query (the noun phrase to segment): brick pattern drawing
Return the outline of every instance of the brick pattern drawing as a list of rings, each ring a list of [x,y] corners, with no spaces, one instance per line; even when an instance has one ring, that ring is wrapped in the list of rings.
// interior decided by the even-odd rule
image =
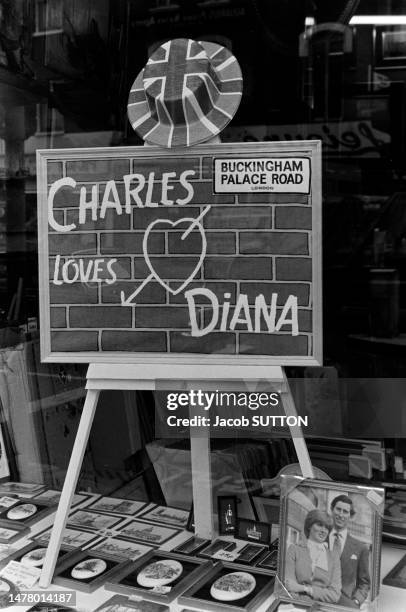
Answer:
[[[76,225],[72,231],[62,232],[48,226],[50,342],[52,352],[126,352],[311,356],[313,351],[312,194],[232,193],[217,195],[213,193],[213,160],[218,154],[187,155],[181,158],[160,156],[145,158],[132,157],[115,159],[111,159],[47,160],[48,189],[58,179],[71,176],[77,185],[59,189],[54,198],[53,211],[54,221],[62,226]],[[273,294],[277,294],[277,317],[289,295],[297,296],[298,314],[298,335],[293,335],[286,324],[276,333],[267,333],[265,321],[261,321],[261,333],[253,333],[242,321],[229,330],[229,322],[240,294],[247,295],[250,314],[254,322],[256,296],[262,294],[269,305]],[[200,337],[192,337],[190,315],[185,290],[207,288],[219,305],[218,321],[211,332]],[[149,205],[141,208],[133,199],[129,208],[124,209],[125,193],[124,176],[133,173],[144,174],[146,188],[138,193]],[[213,320],[213,303],[204,296],[197,294],[195,300],[197,325],[203,327]],[[195,219],[203,213],[201,222],[206,242],[206,255],[199,266],[202,238],[200,229],[195,226],[184,241],[180,239],[190,223],[182,219]],[[80,190],[84,186],[88,202],[97,197],[97,213],[89,203],[85,218],[78,224]],[[176,204],[187,196],[184,184],[179,179],[180,171],[191,171],[188,180],[193,188],[193,198],[184,205]],[[131,296],[151,273],[151,265],[163,283],[151,277],[131,303],[123,303],[122,296]],[[108,182],[115,185],[101,219],[100,208],[105,189],[112,189]],[[143,248],[144,233],[152,225],[147,246],[150,265],[146,263]],[[229,309],[228,322],[220,330],[223,308]],[[176,291],[195,268],[195,273],[184,290]],[[166,183],[165,202],[170,198],[171,204],[162,205],[162,184]],[[61,282],[63,266],[68,282]],[[123,204],[120,212],[116,202]]]

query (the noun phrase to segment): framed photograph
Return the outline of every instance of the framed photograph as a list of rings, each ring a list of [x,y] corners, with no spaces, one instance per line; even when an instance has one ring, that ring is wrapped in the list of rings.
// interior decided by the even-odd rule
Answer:
[[[406,589],[406,554],[402,558],[383,579],[383,584],[399,588]]]
[[[86,593],[91,593],[99,587],[105,584],[116,572],[121,570],[129,562],[110,558],[101,554],[95,554],[94,551],[83,551],[73,551],[66,555],[57,568],[53,578],[53,583],[60,586],[70,589],[74,589]]]
[[[252,496],[252,501],[258,520],[265,522],[270,523],[271,527],[271,539],[272,541],[279,537],[280,500],[281,494],[281,479],[283,475],[293,475],[302,476],[301,468],[299,463],[289,463],[282,468],[274,478],[269,478],[261,479],[261,484],[263,492],[261,496]],[[321,480],[332,480],[326,472],[314,466],[313,468],[315,477]]]
[[[330,605],[335,611],[375,600],[379,590],[381,532],[384,503],[384,492],[382,488],[306,479],[296,476],[282,477],[281,517],[278,567],[281,594],[288,594],[294,602],[311,601],[315,604],[321,602]]]
[[[181,532],[181,530],[162,526],[138,520],[131,520],[118,529],[120,536],[132,540],[140,542],[153,547],[157,547],[160,546]]]
[[[5,543],[9,544],[22,537],[29,533],[29,528],[19,525],[14,528],[10,528],[0,527],[0,543]]]
[[[220,535],[233,534],[235,533],[237,522],[237,496],[217,496],[218,522],[218,531]]]
[[[118,498],[104,496],[86,507],[90,510],[103,513],[105,512],[110,513],[115,513],[127,516],[134,516],[147,506],[147,503],[143,502]]]
[[[7,558],[0,560],[0,568],[2,568],[12,560],[16,561],[30,568],[36,567],[38,568],[42,568],[47,548],[47,547],[38,545],[38,543],[32,542],[20,549],[13,551]],[[61,546],[57,559],[57,565],[62,560],[64,556],[70,552],[70,549]]]
[[[71,527],[66,527],[63,534],[62,539],[61,546],[65,547],[70,550],[80,549],[94,541],[100,539],[99,535],[93,532],[78,529]],[[48,528],[33,536],[34,540],[44,546],[48,545],[50,539],[52,528]]]
[[[256,521],[248,519],[238,519],[237,522],[235,534],[235,538],[250,541],[252,541],[266,545],[270,545],[270,526],[268,523]]]
[[[31,500],[21,500],[0,512],[0,526],[5,527],[12,527],[17,524],[27,527],[31,526],[45,517],[56,509],[56,505],[50,505],[35,503]]]
[[[0,495],[7,494],[5,495],[14,494],[26,498],[30,498],[35,496],[41,491],[45,489],[45,485],[40,484],[36,484],[13,482],[7,482],[5,483],[0,483]]]
[[[152,551],[144,558],[128,565],[115,575],[113,579],[106,582],[105,588],[123,595],[134,597],[146,595],[152,601],[159,603],[170,603],[175,599],[211,567],[211,563],[202,559],[190,558],[162,551]]]
[[[262,568],[275,572],[277,571],[278,555],[278,549],[270,551],[256,563],[256,566]]]
[[[176,547],[173,552],[186,555],[194,555],[203,548],[209,544],[209,540],[196,536],[194,536]]]
[[[224,611],[231,612],[238,611],[255,612],[267,598],[273,593],[274,585],[274,578],[267,573],[255,568],[250,568],[245,571],[237,570],[232,564],[220,562],[212,566],[210,570],[189,588],[178,600],[178,604],[194,607],[200,610],[208,610],[214,612]]]
[[[169,606],[164,605],[142,599],[132,600],[120,595],[115,595],[94,611],[97,612],[169,612]]]
[[[32,498],[34,503],[43,503],[51,505],[51,504],[58,505],[61,495],[61,491],[58,490],[48,489],[36,495]],[[73,508],[91,499],[95,495],[91,494],[87,494],[79,493],[74,495],[71,506]]]
[[[90,546],[88,549],[97,554],[102,554],[111,558],[114,558],[122,560],[126,559],[129,560],[134,561],[141,557],[152,550],[151,547],[115,537],[110,537]]]
[[[86,509],[87,510],[77,510],[68,516],[67,526],[76,526],[81,528],[94,530],[98,531],[102,531],[106,529],[110,529],[122,521],[122,517],[114,516],[91,511]]]
[[[349,454],[348,457],[348,472],[351,477],[359,479],[364,479],[371,480],[373,475],[372,466],[372,462],[370,457],[362,455],[353,455]]]
[[[1,495],[0,498],[0,512],[11,507],[20,501],[19,497],[15,495]]]
[[[184,529],[187,526],[189,518],[189,511],[177,508],[164,506],[157,506],[139,514],[138,518],[144,519],[150,521],[173,526]]]

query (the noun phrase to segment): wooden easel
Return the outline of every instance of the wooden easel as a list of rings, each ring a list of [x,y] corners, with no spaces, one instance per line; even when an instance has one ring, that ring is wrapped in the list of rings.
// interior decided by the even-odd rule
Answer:
[[[40,587],[47,588],[51,583],[70,507],[78,480],[98,401],[101,390],[137,390],[156,389],[156,367],[148,365],[104,364],[90,364],[87,373],[86,398],[67,472],[39,582]],[[160,366],[160,381],[166,389],[194,388],[231,390],[235,391],[248,390],[260,380],[266,381],[276,391],[280,392],[283,405],[286,416],[297,416],[293,398],[290,392],[287,380],[282,368],[278,366],[250,366],[238,365],[226,366],[205,364],[197,369],[195,365],[171,365]],[[191,435],[191,458],[195,530],[198,535],[209,539],[214,535],[212,493],[210,473],[210,430],[204,427],[202,432],[194,431]],[[313,477],[313,470],[305,441],[300,427],[291,427],[291,434],[301,468],[304,477]]]

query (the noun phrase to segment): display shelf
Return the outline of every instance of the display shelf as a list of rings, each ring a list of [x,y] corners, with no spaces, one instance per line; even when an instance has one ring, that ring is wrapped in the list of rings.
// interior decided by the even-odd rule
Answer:
[[[76,607],[78,612],[93,612],[112,597],[111,591],[106,590],[103,584],[90,593],[76,591],[77,600]],[[379,600],[380,609],[386,612],[398,612],[403,609],[406,595],[403,589],[381,584]],[[381,580],[398,562],[405,555],[405,546],[383,542],[381,557]],[[181,543],[186,541],[192,536],[190,532],[183,530],[159,548],[161,552],[172,550]],[[169,612],[180,612],[186,608],[200,610],[192,605],[178,604],[178,598],[169,604]],[[12,551],[21,550],[31,544],[31,540],[26,537],[22,538],[11,545]],[[266,612],[274,599],[274,595],[269,595],[254,612]],[[41,528],[48,528],[52,523],[54,515],[49,515],[41,521]],[[48,589],[44,589],[45,592],[66,590],[66,587],[61,587],[52,583]],[[248,544],[244,541],[236,540],[228,536],[223,536],[224,539],[243,545]],[[30,606],[18,606],[19,612],[29,611]],[[232,563],[233,568],[248,571],[255,568],[238,568]],[[4,610],[15,612],[16,606]],[[41,529],[38,524],[36,531]],[[41,590],[38,586],[34,590]]]
[[[398,612],[404,609],[405,601],[405,590],[385,585],[381,585],[381,589],[379,599],[379,609],[386,612]],[[77,601],[76,608],[78,612],[93,612],[104,603],[111,599],[112,593],[108,591],[103,587],[101,587],[89,594],[77,592]],[[405,548],[397,548],[389,544],[382,544],[381,578],[387,574],[402,557],[405,553]],[[176,600],[169,605],[170,612],[180,612],[185,609],[198,610],[196,607],[182,605]],[[267,598],[255,612],[266,612],[271,604],[274,600],[274,594]],[[29,610],[30,606],[19,606],[18,608],[14,607],[4,608],[3,612],[21,612],[25,612]],[[53,584],[44,592],[53,591],[60,591],[67,590]]]

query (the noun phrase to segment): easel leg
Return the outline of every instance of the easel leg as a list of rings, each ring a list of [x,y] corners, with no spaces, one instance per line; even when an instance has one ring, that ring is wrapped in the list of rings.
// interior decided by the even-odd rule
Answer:
[[[206,539],[212,539],[214,532],[213,515],[211,467],[210,427],[190,427],[191,466],[193,497],[193,506],[195,529],[195,534]],[[193,408],[189,405],[189,419],[194,416]],[[189,384],[188,388],[193,388],[193,384]]]
[[[289,426],[292,439],[302,472],[303,478],[314,478],[314,473],[313,468],[301,427],[299,426]],[[283,393],[282,400],[286,417],[297,417],[297,413],[294,401],[285,374],[283,374],[288,389],[287,393]]]
[[[39,582],[40,587],[47,588],[51,583],[66,523],[72,500],[79,476],[87,443],[89,438],[91,428],[100,392],[99,390],[87,390],[84,406],[65,479],[63,488],[49,542]]]
[[[195,529],[195,534],[206,539],[211,539],[214,533],[213,520],[212,493],[210,456],[210,431],[207,427],[205,431],[201,431],[200,436],[192,433],[190,438],[191,450],[192,481],[193,491],[193,502]]]

